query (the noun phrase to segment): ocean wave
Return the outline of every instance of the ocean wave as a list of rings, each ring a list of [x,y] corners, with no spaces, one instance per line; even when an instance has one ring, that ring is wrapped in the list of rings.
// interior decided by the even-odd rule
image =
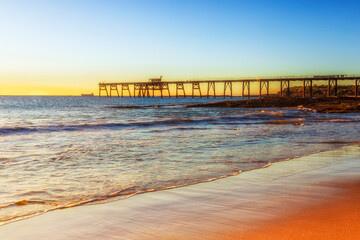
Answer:
[[[334,144],[334,145],[338,144],[343,145],[347,145],[360,144],[360,142],[358,141],[308,141],[304,142],[300,142],[298,143],[305,144]]]
[[[2,209],[15,206],[23,206],[31,204],[36,204],[49,205],[58,207],[59,205],[58,203],[50,202],[51,201],[34,200],[29,200],[23,199],[25,200],[16,201],[18,202],[11,203],[4,205],[0,205],[0,209]]]
[[[107,106],[107,108],[112,109],[138,109],[155,108],[167,108],[182,107],[185,105],[183,104],[167,104],[165,105],[156,104],[152,105],[123,105],[111,106]]]
[[[131,128],[161,127],[164,126],[178,126],[178,129],[181,130],[191,129],[191,127],[184,127],[184,125],[209,124],[242,124],[240,123],[249,124],[256,124],[255,120],[252,122],[242,116],[216,116],[214,117],[208,117],[186,118],[174,118],[157,120],[126,122],[112,122],[96,123],[68,124],[44,125],[40,125],[35,127],[31,126],[20,126],[0,127],[0,135],[22,134],[35,133],[61,132],[64,131],[75,131],[98,130],[110,129]]]
[[[172,128],[162,129],[154,129],[149,132],[156,133],[166,132],[173,131],[185,131],[202,130],[207,130],[210,128],[204,127],[170,127]]]
[[[287,124],[300,125],[304,123],[304,119],[300,119],[302,118],[298,119],[294,119],[278,120],[270,121],[262,122],[265,124]]]
[[[245,114],[243,117],[244,119],[259,120],[264,120],[279,119],[298,118],[303,115],[304,115],[304,113],[300,113],[293,111],[279,111],[265,110],[261,110],[263,111],[258,111]]]
[[[271,113],[261,114],[261,118],[256,114],[251,115],[225,116],[202,117],[192,118],[177,118],[163,119],[144,121],[122,122],[103,122],[91,123],[91,122],[79,124],[61,124],[49,125],[27,126],[10,126],[0,127],[0,135],[26,134],[33,133],[42,133],[70,131],[102,130],[110,129],[133,128],[159,127],[166,126],[178,126],[179,130],[187,129],[192,127],[183,127],[185,125],[208,124],[206,125],[215,124],[213,125],[224,124],[228,125],[237,124],[257,124],[261,123],[270,124],[294,124],[299,123],[304,120],[300,120],[286,115]],[[259,122],[259,120],[268,120],[264,122]]]
[[[313,122],[321,122],[338,123],[355,123],[360,122],[360,119],[356,118],[322,118],[318,116],[313,118],[309,118],[306,120]]]
[[[216,121],[216,118],[200,118],[196,119],[184,118],[173,118],[175,119],[155,120],[151,121],[133,122],[121,122],[99,123],[70,124],[66,125],[67,124],[47,125],[34,127],[28,126],[29,127],[23,126],[0,127],[0,135],[22,134],[33,133],[33,132],[40,133],[54,132],[67,131],[80,131],[89,130],[121,128],[142,127],[163,126],[180,125],[187,124],[206,123],[210,123]]]
[[[145,107],[143,106],[110,106],[107,108],[118,109],[141,109]]]
[[[360,119],[331,119],[327,121],[330,122],[336,122],[340,123],[349,122],[360,122]]]
[[[203,124],[212,125],[224,124],[228,125],[239,124],[289,124],[300,125],[306,123],[320,122],[347,123],[360,122],[360,119],[343,118],[345,119],[337,118],[314,118],[309,116],[293,113],[288,113],[284,111],[261,111],[263,112],[249,113],[236,115],[188,118],[178,118],[160,119],[145,121],[121,122],[92,122],[77,124],[62,124],[48,125],[28,126],[24,125],[20,126],[13,125],[0,127],[0,135],[26,134],[35,133],[42,133],[70,131],[102,130],[110,129],[133,128],[138,128],[170,126],[178,126],[178,130],[183,130],[192,129],[194,126],[183,126],[186,125],[192,125]]]

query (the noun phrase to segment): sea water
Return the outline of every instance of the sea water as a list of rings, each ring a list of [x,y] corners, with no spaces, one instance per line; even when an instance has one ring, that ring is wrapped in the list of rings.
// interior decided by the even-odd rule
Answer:
[[[178,187],[217,179],[268,166],[272,162],[281,161],[353,143],[360,142],[360,115],[355,113],[341,114],[318,113],[308,109],[292,108],[186,108],[187,104],[211,102],[216,100],[204,98],[122,98],[74,97],[5,97],[0,97],[0,223],[5,223],[42,213],[51,210],[126,198],[136,194]]]

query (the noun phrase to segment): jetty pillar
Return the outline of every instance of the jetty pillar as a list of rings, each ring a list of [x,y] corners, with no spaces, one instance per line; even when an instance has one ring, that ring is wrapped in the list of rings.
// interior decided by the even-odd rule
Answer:
[[[144,97],[145,95],[145,89],[144,84],[140,84],[139,95],[139,97]]]
[[[164,96],[163,95],[162,88],[163,90],[162,84],[159,85],[160,91],[160,97],[163,98]]]
[[[139,95],[139,97],[144,97],[145,91],[144,84],[140,84]]]
[[[290,81],[288,80],[280,80],[280,97],[284,97],[285,94],[288,97],[290,94]]]
[[[176,98],[178,98],[179,94],[178,96],[178,91],[183,91],[183,97],[186,98],[186,95],[184,85],[183,83],[176,83]]]
[[[329,79],[328,82],[327,96],[329,97],[333,94],[331,94],[331,90],[334,89],[334,96],[337,96],[337,79]]]
[[[162,90],[167,90],[169,99],[171,96],[169,87],[168,83],[163,83],[161,84],[162,86]]]
[[[141,86],[141,85],[136,83],[135,85],[134,83],[134,97],[137,97],[135,96],[140,97],[141,95],[141,88],[140,90]],[[138,91],[138,93],[135,92]]]
[[[358,92],[360,83],[360,79],[355,79],[355,98],[358,98]]]
[[[150,84],[149,87],[149,91],[152,92],[152,96],[154,99],[155,95],[154,97],[155,93],[155,89],[154,84]]]
[[[242,86],[242,97],[245,97],[245,88],[247,91],[247,97],[250,98],[250,81],[242,81],[243,85]]]
[[[244,99],[244,94],[245,84],[246,83],[242,82],[242,96]]]
[[[152,86],[152,97],[156,96],[155,95],[155,91],[157,90],[161,91],[161,97],[162,95],[162,85],[159,83],[155,83],[151,84]]]
[[[209,98],[211,89],[213,90],[213,97],[216,98],[215,86],[215,82],[208,82],[207,97],[208,98]]]
[[[141,85],[142,92],[142,96],[143,98],[146,97],[150,97],[149,86],[149,84],[145,84],[147,83]]]
[[[287,83],[287,95],[289,98],[290,94],[290,80],[288,80]]]
[[[303,98],[305,98],[306,94],[306,82],[307,81],[303,80]]]
[[[303,98],[306,98],[308,92],[309,97],[312,98],[312,80],[306,79],[307,80],[303,80]]]
[[[99,83],[99,97],[101,97],[101,92],[104,91],[106,92],[106,97],[110,97],[109,96],[107,88],[107,85],[102,83]]]
[[[338,84],[336,83],[338,83],[337,79],[332,80],[334,81],[335,97],[336,95],[337,97]]]
[[[124,83],[126,84],[121,84],[121,97],[123,97],[123,91],[125,90],[129,91],[128,92],[129,97],[131,97],[131,93],[130,89],[129,84],[128,84]]]
[[[198,90],[199,94],[199,95],[202,99],[201,89],[200,88],[200,83],[198,82],[193,82],[192,85],[192,98],[194,98],[194,94],[195,90]]]
[[[259,99],[261,99],[262,95],[262,89],[265,88],[266,90],[266,95],[269,96],[269,81],[264,81],[260,80],[259,85]]]
[[[261,99],[262,95],[262,82],[260,79],[259,86],[259,99]]]
[[[230,91],[230,95],[231,99],[233,97],[232,88],[232,82],[230,81],[225,81],[224,84],[224,89],[223,98],[227,97],[226,96],[226,91],[228,87]]]
[[[110,87],[110,97],[112,97],[112,91],[116,91],[116,92],[119,98],[119,96],[120,96],[118,91],[117,84],[111,84]]]

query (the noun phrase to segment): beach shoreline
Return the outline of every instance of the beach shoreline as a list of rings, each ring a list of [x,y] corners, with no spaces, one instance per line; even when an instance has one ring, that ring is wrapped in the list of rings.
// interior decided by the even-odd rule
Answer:
[[[83,206],[55,211],[21,221],[8,224],[0,227],[0,238],[5,239],[152,239],[227,239],[237,238],[242,234],[252,234],[249,230],[258,232],[257,228],[270,221],[280,221],[290,213],[296,214],[311,206],[320,206],[324,203],[346,192],[342,184],[334,185],[333,182],[357,182],[360,177],[357,173],[360,168],[360,164],[356,161],[359,157],[360,152],[358,144],[320,153],[286,161],[275,163],[268,168],[258,169],[234,176],[207,183],[203,183],[174,189],[143,194],[127,199],[104,204]]]

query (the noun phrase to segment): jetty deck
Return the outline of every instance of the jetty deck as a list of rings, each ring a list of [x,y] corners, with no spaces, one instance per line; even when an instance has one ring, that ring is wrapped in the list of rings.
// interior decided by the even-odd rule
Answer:
[[[337,89],[340,84],[354,85],[354,97],[359,97],[360,75],[320,75],[318,76],[284,77],[258,78],[223,79],[188,80],[184,81],[164,81],[151,79],[147,82],[99,82],[99,97],[103,96],[110,97],[153,97],[157,96],[162,97],[215,97],[249,97],[258,96],[259,98],[270,95],[270,84],[273,89],[278,89],[281,97],[290,97],[290,86],[302,86],[302,97],[313,97],[313,85],[319,83],[327,84],[327,97],[337,96]],[[235,89],[237,93],[235,95]]]

